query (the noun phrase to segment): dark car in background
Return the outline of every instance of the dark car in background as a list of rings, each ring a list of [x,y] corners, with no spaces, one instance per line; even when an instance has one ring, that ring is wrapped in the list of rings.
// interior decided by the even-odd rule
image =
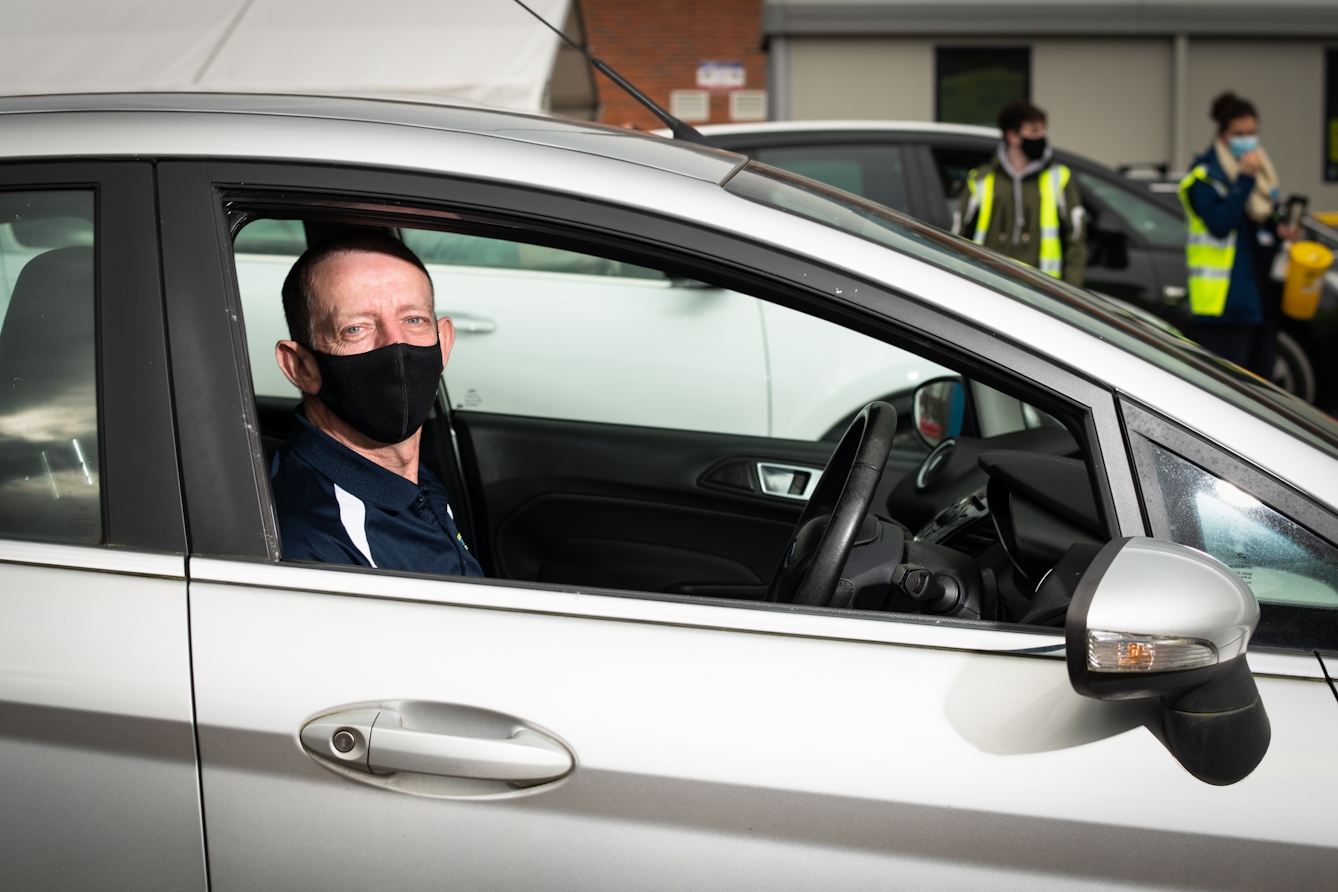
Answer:
[[[988,161],[998,145],[999,131],[986,127],[910,122],[818,121],[712,126],[701,129],[715,144],[765,163],[836,186],[947,229],[970,170]],[[1126,177],[1099,162],[1057,149],[1056,156],[1074,172],[1089,215],[1089,258],[1085,286],[1153,313],[1185,332],[1190,330],[1184,255],[1185,226],[1173,183]],[[1331,358],[1338,343],[1338,310],[1330,287],[1316,319],[1304,322],[1284,318],[1273,381],[1287,390],[1330,410],[1338,403],[1338,363]]]

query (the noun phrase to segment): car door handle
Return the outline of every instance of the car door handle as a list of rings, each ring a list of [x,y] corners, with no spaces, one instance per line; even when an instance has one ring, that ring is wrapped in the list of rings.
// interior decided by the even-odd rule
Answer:
[[[306,725],[301,732],[302,743],[317,755],[366,773],[379,774],[401,772],[535,784],[557,779],[570,772],[574,764],[570,752],[537,732],[521,728],[505,739],[458,736],[404,728],[401,716],[390,709],[350,711],[322,717]]]
[[[457,334],[485,334],[494,332],[498,327],[496,321],[490,318],[473,314],[461,312],[445,311],[441,314],[451,318]]]
[[[763,493],[782,498],[805,501],[810,498],[822,474],[821,469],[770,462],[757,462],[756,466],[758,478]]]

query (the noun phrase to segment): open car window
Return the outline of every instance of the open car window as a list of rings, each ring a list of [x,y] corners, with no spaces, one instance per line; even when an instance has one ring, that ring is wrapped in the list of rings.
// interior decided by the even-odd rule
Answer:
[[[453,319],[458,337],[442,378],[442,403],[423,429],[423,462],[449,487],[458,525],[488,575],[519,581],[602,587],[676,596],[761,600],[772,596],[782,561],[810,554],[817,540],[798,534],[827,491],[842,489],[842,439],[872,403],[896,410],[883,469],[868,494],[868,536],[852,547],[851,582],[823,605],[875,612],[1055,626],[1063,611],[1036,607],[1037,585],[1070,549],[1107,539],[1078,420],[1060,418],[992,383],[966,379],[951,366],[772,299],[763,289],[750,293],[602,254],[479,235],[402,226],[391,230],[423,259],[434,286],[436,311]],[[299,394],[277,369],[274,343],[288,337],[279,291],[310,230],[303,222],[261,219],[241,228],[234,249],[258,412],[269,465],[292,429]],[[894,567],[910,563],[939,567],[961,597],[925,604],[891,582]],[[917,393],[952,395],[953,417],[936,428],[916,408]],[[997,524],[991,512],[998,503],[1009,522]]]

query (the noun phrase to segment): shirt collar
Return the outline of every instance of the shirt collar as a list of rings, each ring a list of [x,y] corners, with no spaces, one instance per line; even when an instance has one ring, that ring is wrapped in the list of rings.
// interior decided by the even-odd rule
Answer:
[[[293,430],[287,442],[288,448],[341,488],[362,500],[387,510],[405,511],[422,493],[430,489],[434,479],[429,471],[420,462],[418,484],[380,466],[343,445],[315,426],[300,411],[295,413]]]

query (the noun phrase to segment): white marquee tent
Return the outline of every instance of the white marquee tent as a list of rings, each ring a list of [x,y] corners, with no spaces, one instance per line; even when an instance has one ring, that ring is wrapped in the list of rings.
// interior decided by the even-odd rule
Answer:
[[[524,111],[549,111],[592,118],[596,103],[593,74],[586,62],[511,0],[114,0],[0,0],[0,95],[79,92],[208,90],[212,91],[344,94],[441,97]],[[584,39],[577,0],[528,0],[530,7],[580,42]]]

